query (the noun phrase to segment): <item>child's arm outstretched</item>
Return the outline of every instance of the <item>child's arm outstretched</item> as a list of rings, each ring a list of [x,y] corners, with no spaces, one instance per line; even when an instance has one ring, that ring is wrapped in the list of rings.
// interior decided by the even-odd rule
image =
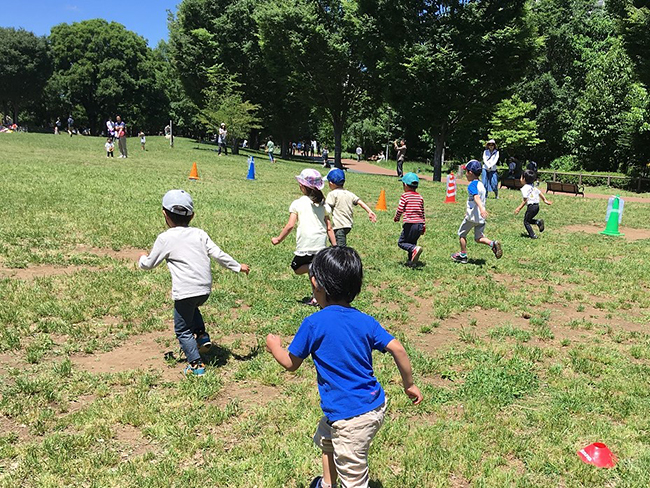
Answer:
[[[397,339],[393,339],[386,347],[386,349],[393,357],[401,376],[405,393],[412,401],[415,406],[422,402],[423,397],[418,387],[414,384],[412,376],[412,370],[409,358],[403,346]]]
[[[525,198],[523,198],[523,200],[521,204],[515,209],[514,214],[517,215],[526,204],[527,203],[527,199]]]
[[[552,205],[552,202],[546,198],[544,194],[540,192],[539,194],[540,198],[544,201],[544,203],[548,205]]]
[[[160,235],[156,240],[149,254],[142,253],[139,258],[137,265],[140,269],[149,270],[154,268],[159,265],[162,261],[166,259],[169,253],[165,249],[166,247],[164,243],[163,239]]]
[[[368,213],[369,218],[371,222],[376,223],[377,219],[376,215],[360,198],[357,203],[357,205],[358,205]]]
[[[235,272],[242,272],[248,275],[250,270],[248,265],[239,263],[228,254],[223,251],[208,237],[206,245],[208,255],[219,263],[223,267],[231,270]]]
[[[303,359],[297,357],[292,354],[282,347],[281,339],[279,336],[272,334],[268,334],[266,340],[266,345],[267,351],[271,353],[279,364],[289,371],[295,371],[301,366]]]
[[[485,208],[482,203],[480,198],[478,194],[475,194],[473,199],[475,203],[478,207],[480,212],[480,214],[483,219],[487,218],[488,214]]]
[[[399,222],[400,219],[405,210],[406,202],[406,201],[402,195],[400,199],[396,212],[394,219],[395,222]]]
[[[283,241],[290,233],[294,228],[297,221],[297,214],[291,212],[287,223],[278,236],[271,238],[273,245],[276,245]]]
[[[332,246],[336,246],[336,239],[335,234],[332,227],[330,218],[326,215],[325,220],[327,228],[327,233],[330,243]]]

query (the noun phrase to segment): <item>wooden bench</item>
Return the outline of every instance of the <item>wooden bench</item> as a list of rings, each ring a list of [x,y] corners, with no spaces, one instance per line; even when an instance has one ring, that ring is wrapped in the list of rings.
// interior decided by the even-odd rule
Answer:
[[[584,198],[584,186],[573,183],[565,183],[550,181],[546,181],[547,186],[546,193],[550,191],[554,193],[557,192],[571,193],[577,195],[582,195]]]
[[[504,187],[512,189],[519,189],[523,186],[520,179],[516,178],[502,178],[500,181],[500,187]]]

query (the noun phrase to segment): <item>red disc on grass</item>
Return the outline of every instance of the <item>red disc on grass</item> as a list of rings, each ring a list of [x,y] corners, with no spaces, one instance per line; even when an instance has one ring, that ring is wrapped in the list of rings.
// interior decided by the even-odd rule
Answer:
[[[599,467],[611,468],[615,466],[617,459],[605,444],[596,442],[589,445],[582,449],[577,453],[584,462]]]

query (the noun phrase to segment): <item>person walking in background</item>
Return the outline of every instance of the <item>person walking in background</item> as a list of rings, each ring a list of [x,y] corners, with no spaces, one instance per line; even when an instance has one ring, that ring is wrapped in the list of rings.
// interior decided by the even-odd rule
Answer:
[[[69,115],[67,122],[67,130],[70,136],[71,138],[74,132],[74,120],[72,117],[72,115]]]
[[[55,123],[54,134],[56,135],[60,135],[60,132],[62,125],[60,118],[61,117],[57,117],[57,119]]]
[[[405,155],[407,147],[404,139],[401,139],[401,141],[395,140],[394,143],[394,147],[397,153],[396,155],[397,159],[397,176],[401,178],[403,175],[403,164],[405,159]],[[399,141],[399,146],[398,144]]]
[[[227,147],[226,143],[227,137],[227,133],[226,124],[222,123],[220,126],[218,134],[218,155],[221,155],[222,149],[223,148],[224,153],[227,157]]]
[[[276,163],[274,156],[274,150],[275,146],[270,135],[268,141],[266,145],[266,150],[268,154],[269,158],[272,163]]]
[[[488,193],[493,190],[496,199],[498,199],[498,181],[497,166],[499,159],[499,152],[494,139],[490,139],[486,144],[483,154],[483,158],[482,181],[486,189],[486,198]]]
[[[324,146],[322,150],[323,167],[328,168],[330,168],[330,166],[328,158],[328,150],[327,146]]]
[[[115,129],[115,134],[118,139],[118,147],[120,154],[119,158],[127,158],[128,156],[126,142],[126,124],[122,121],[121,116],[118,115],[116,118]]]
[[[143,151],[145,151],[146,137],[144,132],[142,131],[140,131],[138,135],[140,138],[141,147]]]
[[[357,161],[360,162],[362,153],[363,152],[361,147],[359,145],[356,149]]]

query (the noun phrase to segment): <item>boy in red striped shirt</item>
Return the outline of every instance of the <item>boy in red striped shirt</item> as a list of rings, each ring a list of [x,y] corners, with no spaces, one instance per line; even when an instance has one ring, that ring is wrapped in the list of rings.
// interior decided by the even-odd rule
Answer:
[[[398,241],[398,246],[408,252],[408,265],[413,266],[416,264],[423,251],[422,247],[416,245],[420,236],[425,233],[425,221],[424,204],[422,196],[416,191],[419,184],[419,178],[415,173],[409,172],[402,177],[404,193],[401,195],[397,210],[394,219],[395,222],[399,222],[401,217],[404,217],[403,229]]]

